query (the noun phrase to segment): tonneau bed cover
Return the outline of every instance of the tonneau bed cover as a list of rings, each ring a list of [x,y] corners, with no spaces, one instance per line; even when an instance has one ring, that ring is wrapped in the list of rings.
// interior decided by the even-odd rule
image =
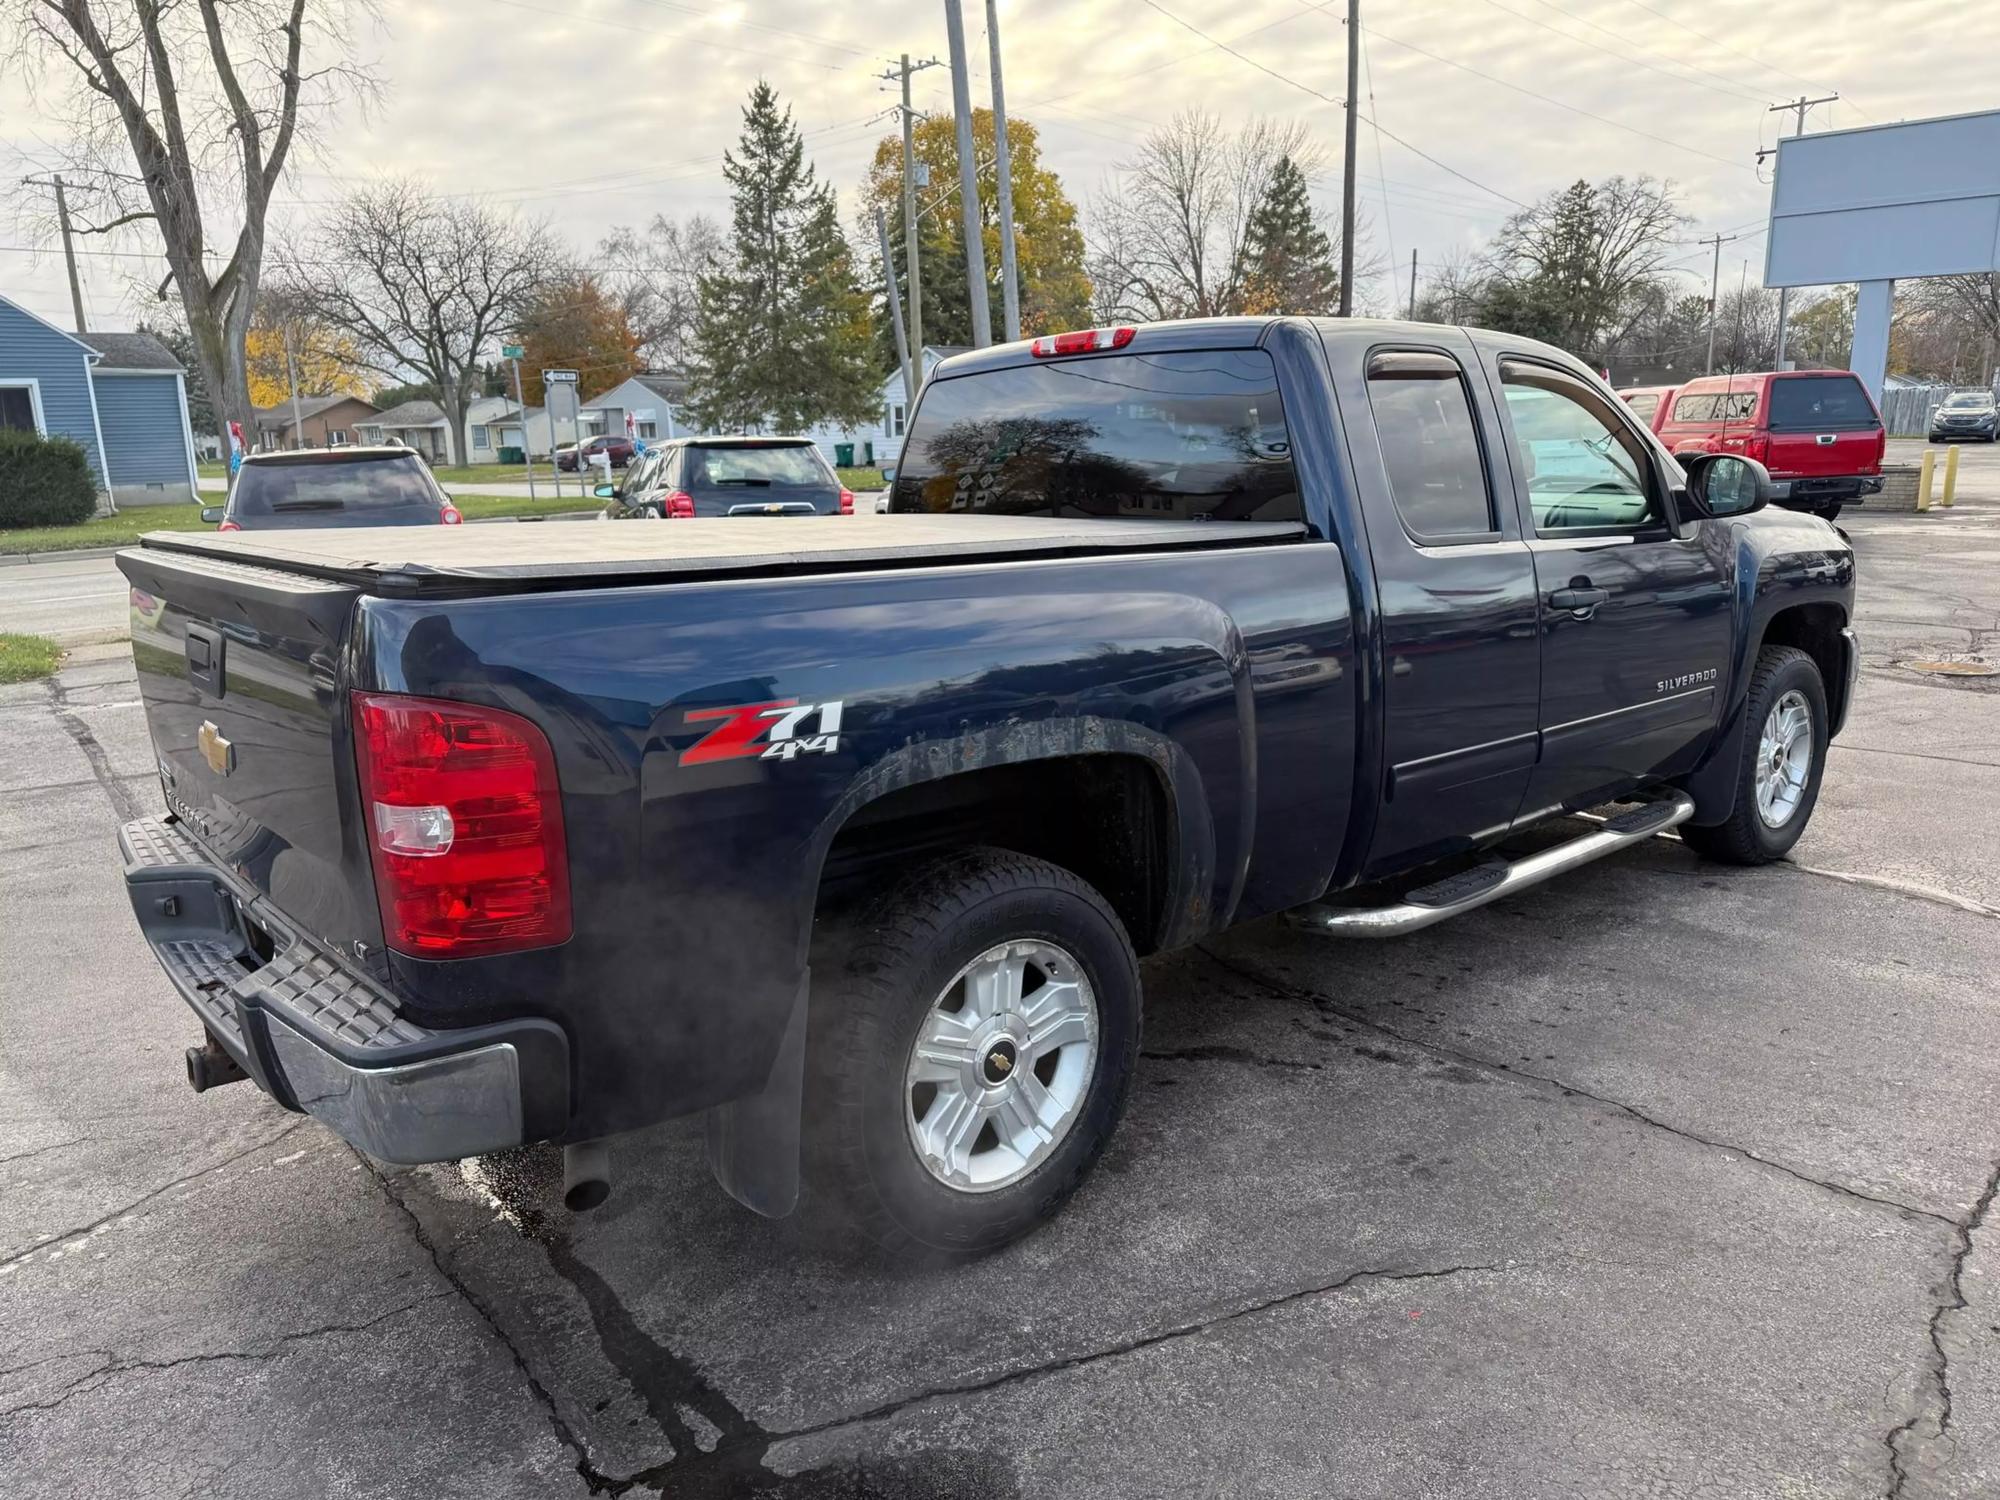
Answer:
[[[792,572],[822,572],[886,566],[1296,541],[1308,535],[1304,526],[1291,522],[1048,518],[953,514],[846,517],[721,518],[679,522],[488,524],[427,528],[341,528],[210,533],[152,532],[139,539],[147,550],[191,554],[346,583],[376,593],[403,596],[445,595]]]

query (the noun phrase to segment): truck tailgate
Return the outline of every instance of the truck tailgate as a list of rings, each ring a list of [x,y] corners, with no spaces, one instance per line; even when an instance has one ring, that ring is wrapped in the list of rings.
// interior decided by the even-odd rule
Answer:
[[[1771,382],[1768,415],[1769,442],[1766,466],[1776,478],[1843,477],[1878,474],[1885,447],[1884,429],[1862,385],[1848,372],[1774,378]]]
[[[379,945],[379,923],[364,851],[353,838],[342,811],[355,803],[353,757],[337,677],[340,643],[358,591],[353,587],[211,558],[146,549],[122,551],[116,561],[131,586],[131,629],[134,659],[167,805],[215,861],[250,883],[316,936],[339,946]]]

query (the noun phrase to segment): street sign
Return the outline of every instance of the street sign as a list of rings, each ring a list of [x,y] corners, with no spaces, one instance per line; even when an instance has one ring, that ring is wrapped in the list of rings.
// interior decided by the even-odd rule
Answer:
[[[577,370],[546,369],[541,373],[545,385],[563,384],[575,385],[579,379]]]
[[[502,358],[510,360],[518,360],[523,358],[525,353],[523,345],[503,345],[502,351]]]

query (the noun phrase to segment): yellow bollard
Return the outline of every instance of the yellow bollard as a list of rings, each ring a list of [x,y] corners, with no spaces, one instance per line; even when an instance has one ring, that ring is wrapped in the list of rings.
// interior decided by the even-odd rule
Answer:
[[[1931,508],[1933,476],[1935,452],[1926,450],[1921,460],[1916,501],[1916,509],[1920,512],[1926,512]]]
[[[1961,449],[1961,445],[1948,445],[1941,498],[1941,506],[1948,509],[1953,505],[1955,488]]]

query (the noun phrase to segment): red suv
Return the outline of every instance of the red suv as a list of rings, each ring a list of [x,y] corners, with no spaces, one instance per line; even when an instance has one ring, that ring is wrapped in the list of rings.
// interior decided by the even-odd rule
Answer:
[[[1720,452],[1741,454],[1763,463],[1773,478],[1773,500],[1790,508],[1812,512],[1832,521],[1843,507],[1882,490],[1881,465],[1887,442],[1879,411],[1863,385],[1853,374],[1837,370],[1751,373],[1695,379],[1679,387],[1667,420],[1654,427],[1660,439],[1673,453]]]
[[[1678,386],[1664,385],[1647,387],[1632,387],[1620,390],[1616,393],[1627,405],[1635,416],[1657,434],[1671,413]]]
[[[634,443],[624,436],[600,435],[585,440],[581,445],[566,445],[556,450],[556,464],[559,469],[566,472],[576,471],[579,465],[579,450],[585,463],[599,453],[608,455],[611,467],[621,469],[628,466],[634,455]]]

